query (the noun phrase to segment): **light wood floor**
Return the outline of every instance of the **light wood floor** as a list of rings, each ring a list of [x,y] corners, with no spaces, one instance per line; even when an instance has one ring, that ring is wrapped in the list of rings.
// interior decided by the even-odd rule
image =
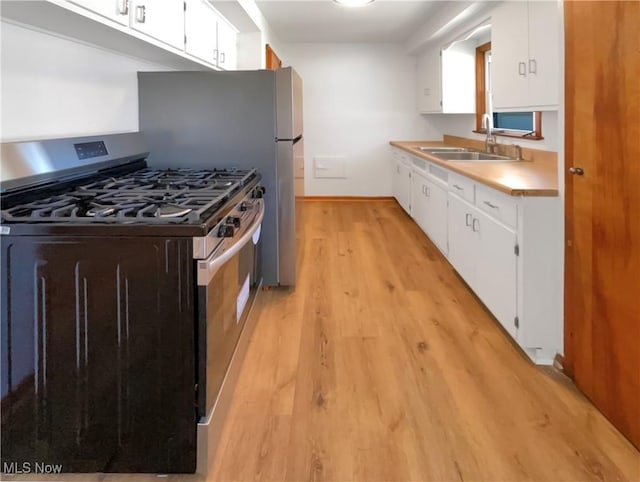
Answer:
[[[526,481],[640,481],[640,455],[562,375],[532,365],[511,342],[425,236],[394,202],[373,202],[306,202],[300,226],[298,255],[299,283],[295,290],[280,289],[262,293],[259,303],[259,318],[240,377],[218,455],[211,468],[211,481]],[[109,475],[90,479],[111,482],[160,480],[154,477]],[[166,480],[195,481],[197,477],[180,475]]]
[[[219,455],[213,466],[213,480],[441,481],[590,480],[640,480],[640,454],[567,381],[531,364],[511,342],[423,233],[394,202],[306,202],[302,218],[298,258],[299,282],[295,291],[270,291],[263,299],[262,312],[240,378]]]

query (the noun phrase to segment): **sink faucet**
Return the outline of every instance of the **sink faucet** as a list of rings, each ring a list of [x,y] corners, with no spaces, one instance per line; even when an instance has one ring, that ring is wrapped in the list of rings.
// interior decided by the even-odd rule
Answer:
[[[493,127],[492,126],[493,122],[491,116],[487,113],[482,114],[482,128],[484,128],[486,132],[485,145],[485,151],[489,153],[494,153],[497,142],[496,136],[492,132]]]

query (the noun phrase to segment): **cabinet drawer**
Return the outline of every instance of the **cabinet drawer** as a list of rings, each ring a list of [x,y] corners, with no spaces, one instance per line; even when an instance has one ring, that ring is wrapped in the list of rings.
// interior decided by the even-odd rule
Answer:
[[[478,185],[476,188],[476,206],[481,210],[505,224],[513,227],[517,227],[517,199],[489,188]]]
[[[473,204],[475,200],[475,183],[471,180],[462,176],[459,176],[451,172],[448,176],[448,190],[456,194],[467,201]]]

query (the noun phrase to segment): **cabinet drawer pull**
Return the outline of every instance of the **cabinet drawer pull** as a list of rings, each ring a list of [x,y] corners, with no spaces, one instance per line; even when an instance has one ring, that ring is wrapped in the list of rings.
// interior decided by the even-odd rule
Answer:
[[[464,188],[459,186],[460,185],[454,184],[453,183],[453,187],[458,190],[460,191],[464,191]]]
[[[524,76],[526,76],[526,66],[525,62],[519,62],[518,65],[518,71],[519,75]]]
[[[220,63],[223,64],[225,63],[225,52],[221,52],[220,55]]]
[[[143,5],[138,5],[140,6],[136,6],[136,21],[139,23],[145,23],[146,19],[146,7]]]
[[[471,217],[471,215],[470,213],[466,213],[465,216],[465,225],[468,227],[472,226],[471,225],[470,221]]]
[[[529,72],[532,74],[537,74],[537,63],[535,59],[529,59]]]
[[[214,49],[213,52],[213,60],[217,62],[219,54],[219,53],[218,49]]]
[[[120,0],[119,3],[119,14],[124,15],[128,15],[129,11],[129,0]]]
[[[493,204],[492,203],[488,201],[484,201],[484,204],[493,209],[498,209],[498,206]]]
[[[479,220],[476,218],[473,219],[472,228],[473,232],[479,232]],[[478,229],[476,229],[476,221],[478,224]]]
[[[426,195],[425,188],[424,184],[423,186],[422,184],[422,191],[423,195]]]
[[[425,190],[425,195],[428,197],[430,197],[430,188],[428,186],[424,186]]]

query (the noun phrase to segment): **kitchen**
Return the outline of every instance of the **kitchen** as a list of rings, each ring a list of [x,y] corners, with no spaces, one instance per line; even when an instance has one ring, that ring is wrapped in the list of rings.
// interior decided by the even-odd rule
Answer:
[[[637,479],[637,452],[567,380],[533,364],[487,311],[453,269],[439,249],[390,197],[393,193],[394,152],[410,155],[409,151],[389,148],[389,141],[442,141],[443,135],[475,140],[482,151],[486,135],[471,133],[476,127],[476,113],[420,113],[416,93],[420,88],[417,71],[428,52],[470,35],[491,16],[495,3],[439,2],[376,2],[361,9],[347,10],[330,2],[222,2],[214,6],[239,30],[237,64],[241,70],[263,67],[265,43],[270,45],[286,65],[293,65],[304,81],[304,192],[298,234],[298,280],[295,290],[282,288],[261,292],[254,312],[259,315],[208,480],[256,479],[399,480],[505,479],[594,479],[594,470],[628,480]],[[28,2],[36,5],[26,18],[20,8],[3,10],[2,142],[138,131],[140,126],[137,71],[194,70],[194,60],[161,43],[135,32],[130,43],[94,23],[108,21],[90,17],[93,29],[87,28],[85,12],[61,15],[62,2]],[[564,131],[571,102],[563,101],[564,79],[557,73],[558,107],[541,110],[543,140],[535,141],[497,136],[501,145],[521,144],[525,161],[540,151],[558,153],[556,186],[559,196],[523,197],[521,203],[549,202],[548,217],[538,221],[551,237],[543,239],[541,256],[551,256],[551,277],[543,279],[533,293],[535,304],[552,314],[545,318],[555,330],[549,352],[568,353],[562,342],[562,200],[566,200],[564,155],[572,148]],[[412,142],[409,170],[418,158],[432,175],[439,166],[456,175],[462,169],[414,151],[420,143]],[[633,124],[618,133],[617,156],[634,154],[626,138],[633,138]],[[557,47],[561,54],[565,27],[558,20]],[[637,331],[637,316],[629,312],[627,330]],[[629,167],[623,182],[630,183],[638,174]],[[331,30],[312,27],[327,17]],[[528,259],[531,245],[523,244],[521,259]],[[550,364],[556,353],[544,354],[539,361]],[[510,451],[504,462],[494,454],[499,450]],[[637,252],[626,258],[631,267],[637,259]],[[71,40],[70,27],[76,28],[79,39]],[[627,16],[638,15],[632,1]],[[546,472],[540,461],[554,461]],[[616,335],[604,340],[626,343]],[[487,40],[479,30],[476,44]],[[610,97],[623,88],[606,90]],[[598,394],[597,406],[608,398]]]

